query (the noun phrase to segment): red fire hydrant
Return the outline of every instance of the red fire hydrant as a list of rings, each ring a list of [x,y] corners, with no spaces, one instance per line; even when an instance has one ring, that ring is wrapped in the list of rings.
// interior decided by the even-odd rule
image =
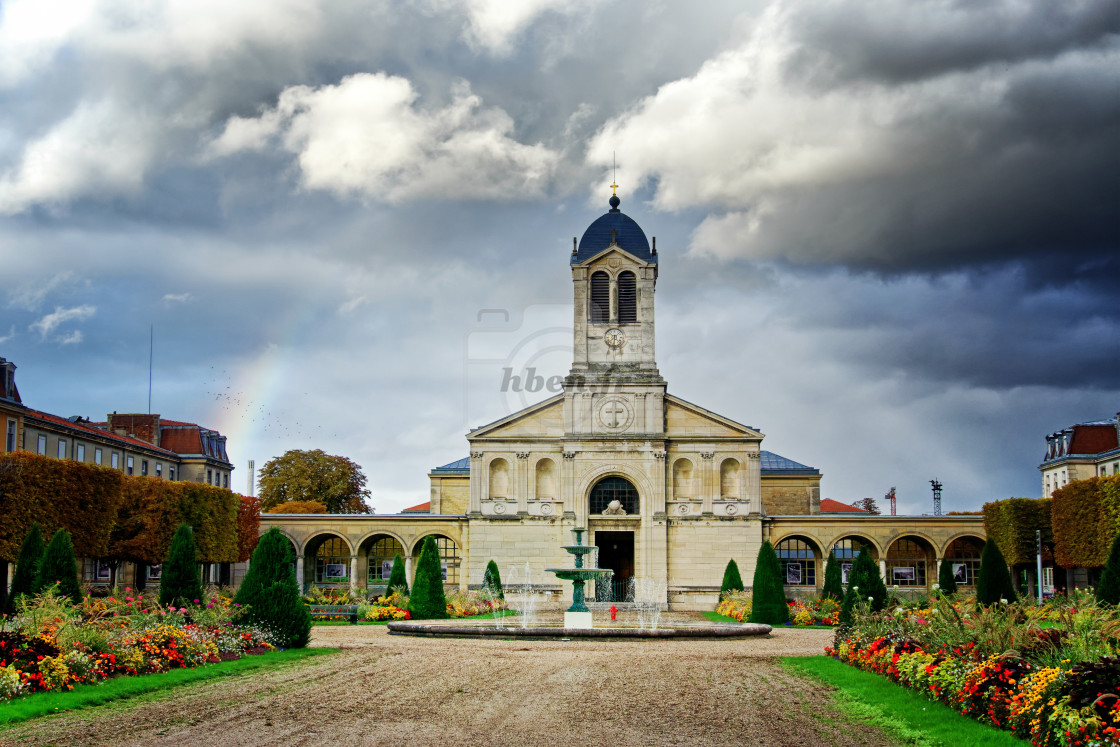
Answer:
[[[617,608],[613,604],[609,609],[611,622],[616,620]]]

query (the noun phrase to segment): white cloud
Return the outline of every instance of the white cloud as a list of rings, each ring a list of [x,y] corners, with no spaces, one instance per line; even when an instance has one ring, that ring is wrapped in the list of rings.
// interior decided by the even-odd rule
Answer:
[[[68,322],[86,320],[96,312],[96,307],[89,304],[70,308],[56,307],[54,312],[46,315],[29,326],[29,330],[39,332],[41,340],[46,340],[50,336],[62,325]],[[59,342],[66,344],[80,342],[82,338],[80,333],[76,330],[69,335],[53,338]]]
[[[74,330],[66,335],[58,337],[56,341],[63,345],[76,344],[83,342],[83,333],[79,330]]]
[[[600,0],[482,0],[429,0],[430,7],[436,14],[464,10],[467,18],[464,34],[467,41],[473,45],[482,47],[492,54],[500,56],[510,53],[518,36],[547,12],[571,16],[588,13]]]
[[[175,303],[185,303],[193,300],[194,296],[190,293],[186,293],[172,294],[168,293],[163,295],[162,300],[164,303],[169,305]]]
[[[30,310],[34,310],[38,308],[49,293],[61,285],[72,280],[74,274],[69,271],[65,271],[54,275],[44,282],[30,282],[18,288],[12,292],[9,305]]]
[[[241,150],[255,150],[276,139],[282,148],[296,155],[305,188],[329,191],[341,196],[358,196],[391,202],[420,197],[484,199],[523,199],[541,194],[560,156],[542,145],[523,145],[512,138],[513,120],[501,109],[485,109],[466,83],[457,84],[452,103],[444,108],[424,109],[417,105],[418,94],[407,79],[382,73],[361,73],[344,78],[337,85],[288,87],[281,93],[277,106],[254,119],[232,118],[211,147],[212,154],[231,154]]]
[[[0,337],[0,344],[7,342],[15,337],[15,326],[14,324],[10,326],[8,334],[4,336]]]

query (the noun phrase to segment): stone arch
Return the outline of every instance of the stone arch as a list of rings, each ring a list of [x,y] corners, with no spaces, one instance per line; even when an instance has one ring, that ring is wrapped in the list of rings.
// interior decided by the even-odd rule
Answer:
[[[489,498],[508,498],[510,494],[510,470],[509,463],[505,458],[498,457],[490,461],[488,469],[489,479]]]
[[[399,553],[402,557],[406,555],[404,542],[392,532],[384,531],[374,531],[366,535],[358,544],[360,558],[364,558],[364,564],[365,570],[364,577],[367,584],[382,584],[388,581],[395,555]]]
[[[940,554],[943,562],[949,563],[954,575],[954,579],[958,585],[969,586],[974,586],[979,570],[981,553],[985,540],[977,535],[968,533],[961,533],[948,542]]]
[[[579,477],[579,482],[576,494],[582,496],[585,507],[590,496],[591,489],[600,478],[611,475],[615,475],[627,479],[637,488],[641,505],[652,505],[647,503],[654,498],[654,492],[653,487],[647,476],[622,464],[616,464],[589,468]]]
[[[934,543],[920,533],[908,532],[893,539],[888,547],[884,558],[886,569],[885,582],[889,585],[896,585],[902,587],[910,587],[925,588],[936,579],[936,553]]]
[[[535,473],[535,494],[537,499],[555,499],[557,495],[556,475],[557,471],[555,462],[550,458],[541,458],[536,464]]]
[[[809,535],[794,532],[773,543],[782,571],[784,584],[788,586],[798,586],[815,587],[823,581],[824,557],[819,541]]]
[[[617,500],[619,504],[619,510],[628,515],[641,515],[641,501],[640,492],[633,482],[624,476],[609,474],[600,478],[592,485],[588,495],[589,514],[597,515],[606,514],[610,510],[610,504]]]
[[[822,547],[828,547],[831,551],[835,551],[838,545],[845,540],[855,540],[873,550],[874,560],[878,561],[883,555],[884,551],[876,541],[865,535],[854,532],[840,535],[836,537],[828,543],[822,543]],[[848,560],[854,559],[854,555],[843,559]],[[841,560],[841,555],[837,551],[837,558]]]
[[[366,534],[362,535],[355,545],[360,547],[372,538],[378,535],[384,535],[394,538],[404,549],[409,545],[403,535],[394,530],[382,528],[378,528],[367,532]]]
[[[680,500],[694,498],[695,494],[694,463],[686,457],[679,457],[673,461],[672,476],[673,499]]]
[[[301,549],[302,554],[306,556],[313,555],[322,543],[330,539],[338,539],[342,541],[349,554],[354,554],[353,546],[347,538],[341,533],[328,530],[316,531],[307,538]]]
[[[949,547],[959,540],[964,539],[971,539],[976,541],[983,545],[986,541],[985,537],[974,532],[960,532],[952,536],[939,547],[935,546],[938,552],[939,557],[944,557],[948,551]]]
[[[455,538],[439,532],[429,532],[416,540],[411,549],[411,554],[418,559],[421,552],[423,542],[430,536],[436,539],[440,555],[440,562],[443,578],[445,584],[459,584],[460,570],[462,559],[462,548],[460,542]]]
[[[720,497],[726,499],[735,499],[740,498],[740,482],[741,466],[739,461],[734,458],[725,458],[720,465]]]
[[[349,540],[341,533],[330,531],[319,531],[308,539],[304,546],[303,554],[305,561],[305,580],[318,585],[331,584],[352,584],[352,566],[351,559],[355,554],[355,549]]]

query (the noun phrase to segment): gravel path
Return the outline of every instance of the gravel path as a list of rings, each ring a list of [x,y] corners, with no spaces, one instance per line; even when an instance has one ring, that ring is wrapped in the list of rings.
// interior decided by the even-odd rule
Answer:
[[[819,653],[832,636],[829,630],[777,629],[771,637],[728,641],[521,641],[426,639],[389,635],[384,626],[315,627],[311,645],[343,648],[340,654],[226,680],[179,688],[154,698],[37,720],[0,731],[0,744],[117,745],[330,745],[367,744],[567,746],[572,745],[887,745],[892,743],[882,732],[845,721],[821,688],[786,673],[776,662],[778,656]]]

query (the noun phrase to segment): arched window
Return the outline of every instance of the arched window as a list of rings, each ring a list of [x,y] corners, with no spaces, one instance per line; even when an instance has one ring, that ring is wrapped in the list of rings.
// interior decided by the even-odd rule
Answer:
[[[315,583],[348,583],[350,579],[350,556],[349,549],[341,538],[330,538],[321,543],[316,553]]]
[[[888,550],[886,557],[887,576],[885,580],[887,584],[892,584],[900,586],[926,586],[926,577],[927,553],[923,545],[913,539],[902,538],[896,541]]]
[[[608,323],[610,314],[610,289],[609,277],[607,273],[599,271],[592,274],[590,285],[590,323]]]
[[[621,507],[628,515],[635,515],[639,513],[639,497],[637,489],[627,479],[617,476],[608,476],[600,480],[592,489],[590,495],[590,514],[601,514],[609,508],[611,501],[618,500]]]
[[[536,470],[536,497],[539,499],[550,499],[556,497],[555,480],[555,463],[550,459],[546,458],[541,460],[537,463]]]
[[[688,499],[694,497],[693,482],[693,464],[688,458],[678,458],[673,465],[673,498],[676,500]]]
[[[368,559],[368,573],[367,578],[369,583],[387,582],[390,576],[394,560],[397,554],[404,555],[404,549],[400,542],[389,536],[381,535],[376,538],[369,552]]]
[[[952,542],[945,552],[945,562],[949,563],[954,575],[955,582],[959,585],[974,585],[979,571],[980,559],[983,543],[980,539],[973,537],[960,537]]]
[[[817,559],[812,546],[800,539],[792,538],[779,542],[775,549],[782,569],[784,584],[788,586],[816,586],[816,569]]]
[[[620,274],[617,281],[618,295],[618,320],[620,324],[637,323],[637,303],[636,280],[634,273],[627,271]]]
[[[837,541],[833,547],[833,552],[836,559],[840,563],[842,583],[847,585],[850,572],[856,557],[863,551],[869,552],[873,560],[877,560],[877,552],[874,546],[859,537],[848,537]]]
[[[740,466],[738,461],[729,457],[721,462],[720,473],[721,497],[727,499],[731,499],[740,497],[739,482]]]
[[[449,584],[459,582],[460,562],[459,550],[455,542],[451,539],[442,535],[431,535],[435,540],[438,549],[443,581]],[[423,539],[413,548],[413,554],[418,558],[422,550],[424,540]]]
[[[490,483],[489,486],[489,494],[490,498],[505,498],[509,497],[509,467],[508,463],[505,459],[497,458],[490,463],[489,470]]]

